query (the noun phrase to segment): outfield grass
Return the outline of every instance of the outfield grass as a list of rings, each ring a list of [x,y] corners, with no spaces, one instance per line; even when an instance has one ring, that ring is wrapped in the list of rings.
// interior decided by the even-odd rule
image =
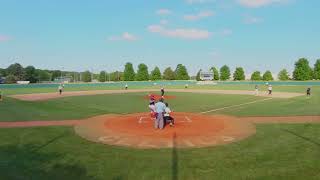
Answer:
[[[147,93],[128,93],[126,94],[112,94],[88,96],[68,97],[46,101],[36,102],[29,102],[8,98],[4,101],[0,103],[0,121],[19,121],[42,120],[54,120],[77,119],[82,119],[103,114],[124,114],[148,111],[147,105],[148,100],[142,99]],[[289,99],[274,99],[266,101],[218,111],[212,114],[224,114],[236,116],[278,116],[301,115],[320,115],[320,92],[316,91],[313,97],[309,99],[303,96]],[[264,99],[264,97],[259,97],[244,95],[225,95],[207,94],[185,93],[170,93],[170,95],[176,96],[176,99],[167,100],[174,111],[185,112],[201,112],[244,103]]]
[[[320,125],[305,124],[301,125],[278,125],[258,125],[257,134],[243,141],[223,146],[198,149],[177,149],[143,150],[116,147],[88,142],[74,134],[72,128],[54,127],[10,129],[1,129],[0,134],[0,165],[1,179],[31,179],[35,180],[52,179],[65,179],[72,180],[91,179],[95,180],[118,179],[135,179],[139,180],[160,179],[264,179],[292,179],[320,179],[320,163],[319,159],[320,153]]]
[[[57,92],[58,88],[58,84],[57,87],[48,87],[26,88],[4,88],[2,89],[5,95],[22,94],[38,93]],[[203,89],[226,90],[248,90],[253,91],[254,89],[254,85],[191,85],[190,84],[189,89]],[[64,90],[67,91],[77,91],[100,90],[112,90],[123,89],[123,87],[115,86],[108,86],[108,84],[107,83],[104,87],[103,85],[97,86],[83,86],[73,87],[66,84]],[[292,92],[305,93],[307,86],[288,86],[274,85],[273,88],[275,92]],[[158,86],[140,86],[134,85],[129,87],[129,89],[159,89],[162,87]],[[183,89],[184,87],[185,86],[177,85],[168,85],[170,86],[165,86],[166,89]],[[265,91],[267,90],[267,86],[261,85],[259,87],[261,91]],[[318,91],[320,90],[320,86],[315,86],[311,89],[314,90]]]

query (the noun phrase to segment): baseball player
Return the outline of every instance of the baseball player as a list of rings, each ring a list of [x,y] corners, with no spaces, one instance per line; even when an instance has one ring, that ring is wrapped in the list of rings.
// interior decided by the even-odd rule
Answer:
[[[259,89],[258,85],[255,85],[255,95],[258,96],[259,94]]]
[[[161,97],[164,98],[165,91],[163,87],[161,89]]]
[[[272,85],[269,85],[268,88],[268,95],[272,95],[272,89],[273,91]]]
[[[164,120],[165,123],[169,123],[172,128],[174,125],[174,118],[169,114],[172,112],[170,108],[169,107],[168,103],[165,103],[166,107],[165,109]]]
[[[311,87],[308,87],[307,90],[307,97],[310,97],[311,95]]]
[[[149,107],[151,119],[154,120],[156,120],[157,115],[154,101],[152,102],[150,102],[148,107]]]
[[[59,94],[62,95],[63,89],[63,87],[61,83],[58,88]]]

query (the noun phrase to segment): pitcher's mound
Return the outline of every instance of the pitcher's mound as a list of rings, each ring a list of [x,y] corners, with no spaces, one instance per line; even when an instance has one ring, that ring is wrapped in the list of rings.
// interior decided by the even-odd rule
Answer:
[[[162,97],[161,95],[152,94],[150,95],[143,96],[145,97],[143,98],[149,100],[152,95],[155,99],[156,100],[160,100],[161,98],[166,99],[174,99],[177,97],[175,96],[166,95]]]
[[[216,145],[230,143],[243,139],[255,133],[255,128],[253,124],[241,121],[234,117],[222,116],[212,116],[189,113],[178,113],[174,113],[175,123],[174,127],[167,126],[162,130],[156,130],[153,126],[154,124],[148,113],[144,113],[125,115],[107,115],[91,118],[80,123],[80,124],[74,127],[77,134],[90,141],[112,145],[123,146],[146,149],[151,148],[192,148],[213,146]]]

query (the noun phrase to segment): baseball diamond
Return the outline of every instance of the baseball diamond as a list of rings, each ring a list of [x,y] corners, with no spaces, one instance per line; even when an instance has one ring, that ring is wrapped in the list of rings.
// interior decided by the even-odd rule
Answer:
[[[29,0],[25,1],[1,1],[0,8],[0,180],[302,180],[320,180],[320,31],[319,0],[166,0],[104,1],[90,0],[59,0],[49,1]]]

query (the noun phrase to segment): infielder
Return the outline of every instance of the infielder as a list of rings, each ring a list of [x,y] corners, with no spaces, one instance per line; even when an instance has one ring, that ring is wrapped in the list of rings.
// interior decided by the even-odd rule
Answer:
[[[60,84],[58,88],[59,94],[62,95],[63,90],[63,86]]]

